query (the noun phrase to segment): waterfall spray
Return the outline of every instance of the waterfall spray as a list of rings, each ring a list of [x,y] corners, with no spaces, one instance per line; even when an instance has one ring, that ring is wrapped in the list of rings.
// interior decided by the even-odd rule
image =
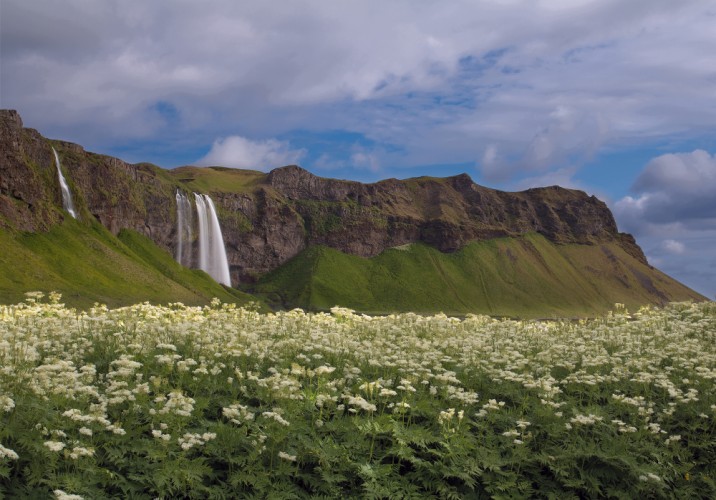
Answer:
[[[192,209],[191,203],[187,195],[177,190],[176,194],[177,210],[177,237],[176,260],[181,264],[187,266],[191,266],[191,246],[193,238]]]
[[[77,219],[77,215],[74,207],[70,190],[61,170],[59,157],[53,146],[52,149],[55,157],[55,161],[57,169],[62,193],[63,207],[73,218]]]
[[[205,271],[218,282],[231,287],[231,283],[228,262],[224,245],[223,237],[213,202],[208,195],[194,193],[197,210],[197,215],[199,230],[199,268]]]

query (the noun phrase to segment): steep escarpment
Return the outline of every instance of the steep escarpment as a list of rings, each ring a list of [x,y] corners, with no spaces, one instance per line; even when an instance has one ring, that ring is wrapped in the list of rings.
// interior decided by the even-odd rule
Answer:
[[[351,254],[367,257],[376,255],[388,248],[414,242],[424,242],[444,252],[456,251],[471,241],[515,236],[536,232],[557,243],[593,244],[602,241],[620,241],[636,257],[645,262],[644,256],[628,235],[619,234],[612,214],[603,202],[580,191],[565,189],[557,186],[512,193],[498,191],[475,184],[467,174],[446,178],[419,178],[403,180],[391,179],[371,184],[320,178],[295,165],[273,170],[264,181],[281,195],[303,219],[309,243],[326,245]]]
[[[97,221],[115,235],[127,229],[145,236],[171,254],[177,245],[177,212],[175,199],[176,191],[209,193],[215,204],[223,232],[233,285],[258,283],[270,272],[289,264],[290,260],[316,247],[327,247],[356,258],[374,258],[393,248],[418,243],[445,254],[457,253],[472,243],[537,235],[555,248],[582,246],[606,248],[614,255],[628,255],[647,284],[650,270],[643,253],[630,235],[619,233],[612,214],[603,202],[580,191],[553,186],[512,193],[494,190],[475,184],[467,174],[444,178],[423,177],[403,180],[389,179],[370,184],[318,177],[297,166],[287,166],[265,173],[259,171],[188,167],[166,170],[150,164],[129,164],[116,158],[88,152],[76,144],[44,138],[38,131],[25,128],[16,111],[0,110],[0,229],[24,232],[48,232],[69,216],[62,210],[62,199],[52,149],[56,149],[79,214],[79,224],[89,225]],[[661,288],[651,293],[653,303],[699,297],[684,295],[682,288],[670,295]],[[645,286],[637,280],[623,279],[624,287]],[[197,247],[196,239],[186,244]],[[596,272],[614,273],[606,268]]]

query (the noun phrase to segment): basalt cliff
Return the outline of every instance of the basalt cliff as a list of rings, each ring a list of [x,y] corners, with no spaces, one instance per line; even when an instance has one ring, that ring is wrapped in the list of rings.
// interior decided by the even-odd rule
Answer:
[[[188,167],[166,170],[150,164],[129,164],[115,158],[87,152],[79,145],[45,138],[36,130],[25,128],[16,111],[4,110],[0,112],[0,226],[12,231],[46,232],[69,216],[62,209],[61,189],[56,173],[52,148],[58,152],[64,174],[74,197],[80,221],[97,220],[114,235],[127,228],[143,235],[172,254],[177,241],[177,210],[175,201],[176,191],[208,193],[213,198],[222,228],[233,285],[255,283],[308,249],[321,245],[355,257],[376,257],[387,250],[409,244],[424,244],[443,253],[454,253],[475,242],[539,235],[554,245],[617,248],[645,270],[651,269],[633,236],[618,232],[614,217],[603,202],[580,191],[555,186],[516,192],[503,192],[476,185],[467,174],[444,178],[389,179],[371,184],[318,177],[297,166],[282,167],[267,173],[216,167],[206,168]],[[654,279],[642,276],[642,284],[653,289],[654,298],[663,301],[674,299],[656,285]]]

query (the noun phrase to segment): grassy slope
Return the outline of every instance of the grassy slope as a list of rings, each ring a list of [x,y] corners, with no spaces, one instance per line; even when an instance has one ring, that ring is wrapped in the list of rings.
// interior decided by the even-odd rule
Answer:
[[[255,289],[273,302],[282,302],[284,306],[324,309],[340,305],[367,312],[417,311],[421,312],[480,313],[502,316],[532,317],[593,315],[611,309],[616,301],[633,308],[658,301],[704,299],[662,273],[638,262],[613,243],[602,245],[554,245],[540,235],[530,235],[521,239],[498,239],[470,244],[454,254],[444,254],[426,245],[411,245],[405,249],[391,249],[372,259],[357,258],[326,247],[310,248],[261,280]]]
[[[55,290],[63,293],[63,301],[71,306],[86,307],[97,301],[113,307],[146,301],[161,303],[180,301],[189,304],[205,304],[214,296],[226,302],[244,303],[253,298],[239,291],[225,289],[201,271],[186,269],[176,263],[168,253],[157,247],[149,239],[130,231],[122,231],[117,239],[97,222],[88,227],[68,217],[62,224],[45,233],[16,233],[0,229],[0,304],[22,301],[24,292],[34,290],[50,291]]]

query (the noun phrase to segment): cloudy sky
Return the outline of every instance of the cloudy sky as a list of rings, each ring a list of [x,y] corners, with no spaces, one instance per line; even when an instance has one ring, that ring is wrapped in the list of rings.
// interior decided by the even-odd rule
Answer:
[[[469,173],[477,183],[506,190],[554,184],[580,188],[605,200],[614,211],[621,230],[633,233],[653,264],[711,298],[716,296],[716,27],[716,3],[712,0],[330,0],[217,1],[75,0],[2,0],[0,7],[0,107],[18,109],[25,123],[49,137],[79,142],[88,150],[114,155],[131,162],[150,161],[167,168],[194,163],[266,170],[295,162],[319,175],[373,182],[382,178]]]

